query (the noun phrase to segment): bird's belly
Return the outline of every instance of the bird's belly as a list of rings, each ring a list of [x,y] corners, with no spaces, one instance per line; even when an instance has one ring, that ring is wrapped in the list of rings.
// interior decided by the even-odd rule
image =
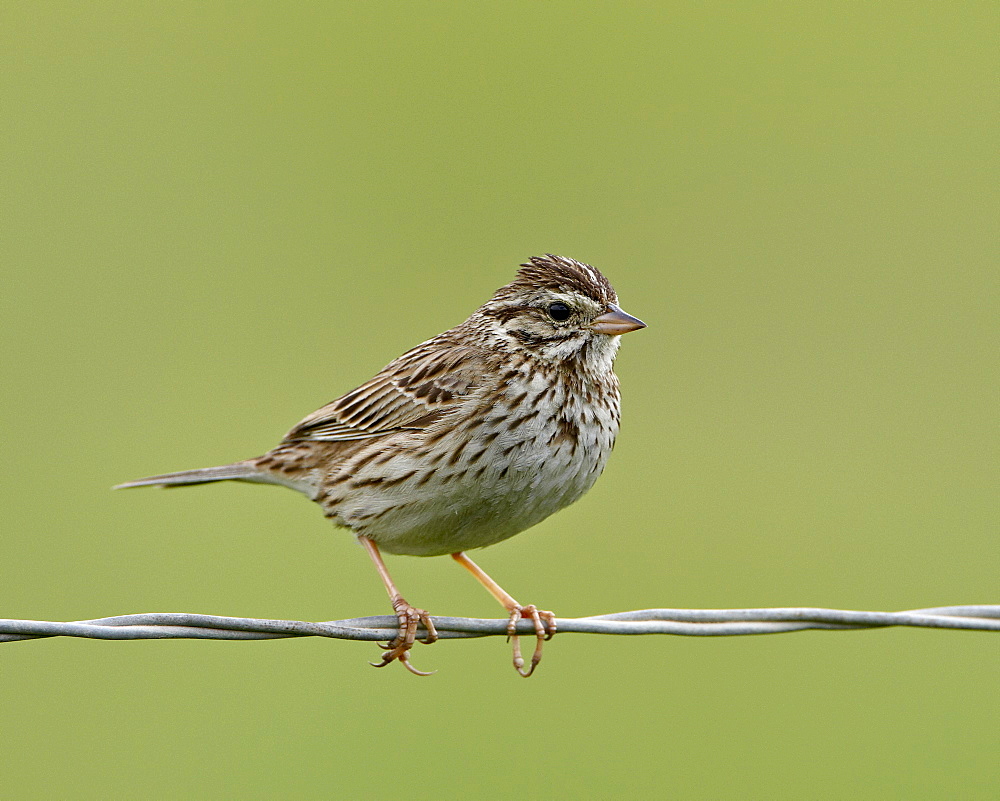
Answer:
[[[370,485],[371,492],[353,491],[337,511],[336,519],[360,534],[373,539],[385,552],[425,556],[441,555],[490,545],[508,538],[532,526],[578,499],[593,485],[603,469],[612,446],[617,427],[593,426],[587,435],[555,441],[556,424],[527,427],[517,436],[498,436],[484,449],[476,448],[474,439],[457,458],[442,459],[434,467],[399,464],[397,476],[410,474],[407,480],[392,484],[392,478]]]

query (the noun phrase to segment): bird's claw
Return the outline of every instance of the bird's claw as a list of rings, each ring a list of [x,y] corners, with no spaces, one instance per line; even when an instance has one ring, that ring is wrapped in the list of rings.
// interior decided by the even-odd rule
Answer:
[[[394,661],[399,661],[407,670],[415,675],[424,676],[432,675],[434,671],[424,672],[417,669],[409,662],[409,652],[415,642],[418,626],[423,625],[427,633],[421,642],[429,645],[438,639],[438,634],[430,617],[426,611],[412,606],[403,599],[399,598],[393,601],[393,607],[399,619],[399,632],[395,638],[384,646],[386,650],[382,655],[382,661],[378,663],[368,663],[375,667],[383,667]]]
[[[556,632],[556,618],[552,612],[539,610],[534,605],[516,606],[511,610],[507,630],[508,640],[512,643],[513,659],[513,664],[519,675],[526,678],[531,676],[541,659],[543,643],[553,637]],[[517,632],[517,622],[522,619],[529,619],[533,620],[536,636],[536,646],[531,659],[530,666],[525,670],[525,661],[521,652],[519,636]]]

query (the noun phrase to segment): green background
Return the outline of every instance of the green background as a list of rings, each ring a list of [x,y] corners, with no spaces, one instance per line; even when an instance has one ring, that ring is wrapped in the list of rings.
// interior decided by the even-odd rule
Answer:
[[[264,452],[303,415],[359,383],[404,349],[462,320],[531,255],[553,251],[599,265],[648,330],[625,337],[617,367],[624,389],[624,426],[607,473],[583,502],[475,558],[515,595],[565,617],[651,607],[823,606],[877,610],[998,601],[997,328],[1000,186],[998,7],[995,2],[525,3],[6,3],[0,4],[0,266],[2,281],[0,616],[60,621],[151,610],[324,620],[387,612],[385,593],[361,549],[295,493],[243,485],[110,493],[112,483],[153,473],[222,463]],[[375,645],[319,640],[244,643],[45,640],[1,647],[2,794],[12,798],[754,798],[997,798],[1000,638],[986,633],[884,630],[717,639],[557,636],[532,680],[518,679],[499,638],[417,647],[416,665],[440,671],[430,679],[366,667]],[[449,559],[389,559],[406,597],[437,614],[497,617],[495,602]]]

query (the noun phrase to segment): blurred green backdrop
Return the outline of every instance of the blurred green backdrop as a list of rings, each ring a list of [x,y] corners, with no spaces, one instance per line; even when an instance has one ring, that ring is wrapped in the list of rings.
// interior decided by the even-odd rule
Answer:
[[[649,329],[625,339],[618,364],[625,400],[623,431],[607,474],[580,504],[476,558],[518,597],[569,616],[651,607],[826,606],[883,610],[998,600],[997,335],[1000,181],[996,2],[269,3],[5,2],[0,5],[0,231],[3,457],[0,616],[68,620],[149,610],[325,620],[386,612],[385,594],[361,549],[295,493],[236,485],[112,494],[110,484],[151,473],[220,463],[262,452],[304,414],[355,385],[407,347],[460,321],[529,256],[554,251],[599,265]],[[374,645],[320,640],[249,643],[40,641],[2,646],[3,793],[9,798],[549,798],[997,798],[998,638],[987,634],[887,630],[742,639],[556,637],[534,679],[517,679],[501,640],[438,644],[416,654],[431,679],[367,667]],[[450,560],[391,559],[390,566],[408,598],[438,614],[497,616],[494,602]]]

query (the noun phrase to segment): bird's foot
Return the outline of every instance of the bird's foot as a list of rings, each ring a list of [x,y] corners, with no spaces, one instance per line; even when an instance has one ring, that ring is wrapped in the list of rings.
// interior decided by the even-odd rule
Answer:
[[[543,643],[551,638],[556,632],[556,617],[551,611],[541,611],[531,604],[523,606],[518,605],[511,609],[507,632],[508,638],[512,645],[514,667],[522,677],[530,677],[541,659]],[[516,630],[518,621],[523,619],[529,619],[533,621],[536,635],[536,645],[529,667],[525,670],[525,661],[521,653],[519,636]]]
[[[401,598],[393,600],[393,607],[399,619],[399,632],[395,638],[384,646],[386,648],[380,663],[369,663],[376,667],[383,667],[394,661],[399,661],[407,670],[415,675],[424,676],[432,675],[434,671],[424,672],[417,669],[409,662],[409,652],[416,640],[418,626],[422,624],[427,632],[422,643],[431,644],[439,638],[428,613],[424,610],[414,607]]]

